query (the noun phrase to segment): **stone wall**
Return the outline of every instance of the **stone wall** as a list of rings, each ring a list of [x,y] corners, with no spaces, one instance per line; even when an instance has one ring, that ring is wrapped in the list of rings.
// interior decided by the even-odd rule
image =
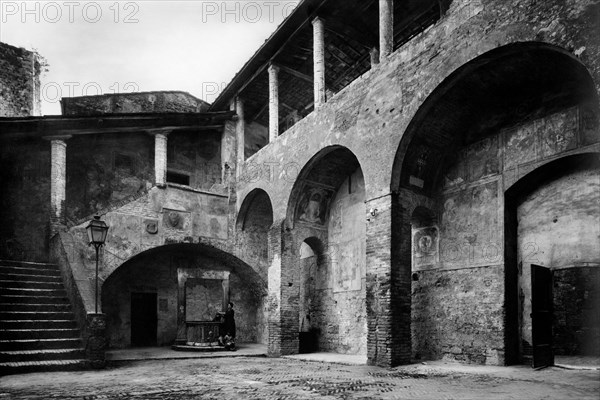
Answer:
[[[154,178],[154,139],[149,135],[141,133],[140,134],[116,135],[78,136],[67,140],[67,153],[66,215],[69,222],[74,225],[80,220],[96,213],[105,211],[116,205],[133,200],[146,192],[152,187]]]
[[[356,155],[365,176],[367,200],[390,192],[394,159],[403,135],[419,108],[443,81],[470,61],[490,51],[521,42],[544,43],[565,49],[585,49],[579,59],[588,70],[596,86],[596,91],[600,90],[600,65],[597,61],[600,48],[592,35],[600,29],[593,21],[598,6],[591,0],[579,0],[567,7],[561,0],[538,2],[514,0],[514,2],[476,2],[464,0],[454,0],[445,16],[433,26],[404,45],[383,62],[377,65],[337,94],[321,107],[304,118],[247,160],[247,167],[254,170],[259,166],[264,169],[261,179],[242,180],[238,182],[238,199],[243,199],[247,193],[258,187],[264,189],[272,199],[275,219],[285,217],[294,180],[286,166],[295,165],[295,174],[321,149],[338,144],[349,149]],[[266,179],[271,166],[275,165],[275,179]],[[556,20],[569,20],[569,24],[557,24]]]
[[[503,332],[504,314],[502,307],[504,298],[503,275],[503,268],[495,266],[450,270],[421,271],[413,274],[412,291],[412,330],[413,356],[415,360],[445,359],[473,363],[497,365],[504,362],[504,336]]]
[[[560,1],[516,1],[504,2],[454,0],[445,16],[433,26],[407,43],[247,160],[242,176],[262,167],[261,179],[239,180],[238,185],[238,206],[248,193],[257,188],[264,190],[272,200],[275,221],[283,220],[298,199],[293,196],[297,173],[323,149],[337,145],[347,148],[356,156],[364,174],[367,209],[379,210],[367,225],[366,303],[368,323],[368,361],[385,365],[408,360],[406,332],[410,330],[410,299],[405,296],[410,270],[410,216],[403,205],[396,207],[390,192],[399,188],[395,178],[400,175],[403,156],[402,139],[414,120],[428,100],[435,97],[436,91],[468,66],[472,68],[524,43],[557,52],[556,57],[582,66],[591,79],[586,90],[597,93],[600,86],[599,46],[597,40],[598,26],[593,22],[599,7],[594,1],[581,0],[567,4]],[[574,108],[575,102],[552,103],[550,108],[531,107],[542,114],[520,116],[516,128],[500,123],[506,115],[490,116],[487,127],[496,125],[496,131],[487,133],[486,141],[452,143],[467,161],[459,164],[466,174],[460,183],[451,175],[444,190],[436,186],[436,197],[426,205],[438,218],[438,226],[429,227],[439,235],[437,261],[426,261],[418,273],[426,283],[420,287],[420,299],[414,306],[429,316],[442,315],[440,300],[445,290],[455,294],[451,309],[464,310],[460,298],[484,296],[486,308],[475,307],[462,315],[457,310],[440,343],[423,345],[422,357],[446,357],[472,362],[503,363],[507,328],[504,324],[505,269],[503,263],[504,191],[529,172],[559,156],[598,150],[597,101]],[[289,259],[286,235],[277,231],[278,242],[274,247],[272,270],[280,275],[269,284],[282,284],[273,294],[279,322],[285,313],[294,313],[295,293],[287,284],[293,282],[292,270],[295,260]],[[276,330],[293,327],[269,325],[274,347],[283,353],[294,346],[294,340]],[[529,69],[520,70],[521,65],[511,65],[503,79],[509,80],[512,74],[533,74]],[[447,109],[432,109],[439,114],[452,115],[460,105],[449,104]],[[436,288],[435,283],[441,275],[449,277],[446,289]],[[467,105],[478,102],[466,93],[462,101]],[[455,276],[465,278],[465,283],[454,281]],[[463,137],[463,132],[452,132],[453,137]],[[441,140],[433,134],[427,141]],[[398,215],[400,222],[391,222]]]
[[[556,355],[579,355],[600,356],[600,267],[579,267],[553,270],[554,312],[553,337],[554,342],[553,347]]]
[[[198,99],[186,92],[174,91],[158,91],[154,92],[123,93],[92,96],[70,97],[61,98],[62,115],[83,115],[87,116],[105,114],[148,113],[189,112],[205,112],[208,108],[208,103]]]
[[[170,173],[175,173],[181,176],[186,176],[188,180],[187,185],[195,189],[208,190],[212,189],[216,185],[220,185],[222,181],[221,148],[221,134],[217,132],[173,132],[168,135],[167,148],[167,182],[170,182]]]
[[[44,60],[36,53],[0,42],[0,117],[16,117],[37,116],[41,115],[40,82],[40,75],[44,67]]]
[[[50,209],[50,142],[41,140],[31,141],[24,140],[4,143],[0,147],[0,185],[3,189],[0,195],[0,218],[2,222],[0,230],[0,258],[15,259],[22,259],[32,261],[47,261]]]
[[[321,301],[315,305],[316,318],[312,318],[314,325],[321,328],[322,334],[320,341],[322,349],[342,353],[366,355],[366,243],[365,238],[366,234],[364,194],[364,180],[360,168],[345,179],[332,200],[329,213],[327,251],[329,279],[325,281],[316,279],[317,296]]]

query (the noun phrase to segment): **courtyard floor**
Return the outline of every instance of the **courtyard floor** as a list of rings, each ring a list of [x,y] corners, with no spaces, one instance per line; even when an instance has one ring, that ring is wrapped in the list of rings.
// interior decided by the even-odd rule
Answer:
[[[596,369],[568,369],[553,367],[535,371],[526,366],[498,367],[464,365],[438,361],[411,365],[389,369],[355,364],[351,358],[345,363],[316,361],[321,360],[336,361],[336,356],[313,356],[311,361],[295,357],[269,358],[246,355],[241,349],[239,355],[231,352],[229,357],[220,357],[172,358],[163,356],[144,360],[121,356],[119,360],[113,360],[107,369],[96,371],[56,372],[6,376],[0,378],[0,399],[220,399],[437,399],[598,399],[600,391],[600,371]]]

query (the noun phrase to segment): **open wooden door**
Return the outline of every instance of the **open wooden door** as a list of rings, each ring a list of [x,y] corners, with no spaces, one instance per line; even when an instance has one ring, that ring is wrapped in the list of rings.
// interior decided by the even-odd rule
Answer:
[[[553,312],[552,273],[549,268],[536,265],[531,265],[532,305],[532,328],[533,368],[539,368],[554,365],[554,359],[552,337]]]

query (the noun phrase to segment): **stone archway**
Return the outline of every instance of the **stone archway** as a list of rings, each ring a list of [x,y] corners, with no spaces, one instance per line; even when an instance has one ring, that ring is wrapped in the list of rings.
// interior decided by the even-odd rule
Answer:
[[[301,324],[299,300],[302,274],[301,248],[307,245],[323,255],[319,259],[321,268],[327,268],[328,281],[321,282],[314,289],[320,293],[318,302],[311,303],[310,307],[302,310],[307,315],[313,314],[311,327],[319,332],[318,345],[320,350],[352,354],[366,355],[367,340],[366,307],[366,221],[364,177],[357,159],[351,151],[341,146],[332,146],[324,149],[314,156],[302,169],[291,193],[282,241],[280,288],[272,288],[279,291],[281,315],[276,316],[281,327],[281,353],[297,353],[299,349],[299,334],[302,328]]]
[[[505,257],[514,273],[507,277],[507,284],[511,289],[510,305],[515,309],[516,316],[510,323],[511,330],[519,340],[515,345],[519,360],[529,364],[535,359],[536,329],[543,329],[532,324],[532,305],[535,295],[532,290],[531,270],[536,266],[547,269],[553,277],[552,294],[552,355],[558,356],[597,357],[600,346],[600,326],[598,305],[600,269],[600,250],[597,245],[600,238],[598,208],[600,197],[600,153],[583,153],[559,158],[537,168],[519,180],[506,190],[505,232],[506,240]]]
[[[598,100],[590,74],[578,60],[565,50],[541,43],[518,43],[493,50],[464,65],[448,77],[421,106],[403,136],[395,158],[391,189],[397,196],[392,206],[392,264],[399,283],[394,296],[398,301],[394,324],[404,327],[414,324],[413,335],[429,335],[440,339],[426,349],[418,348],[412,342],[412,354],[428,354],[427,358],[439,358],[486,364],[502,364],[515,362],[515,346],[512,320],[516,317],[516,309],[511,302],[514,288],[507,284],[507,277],[515,273],[504,257],[504,190],[528,171],[551,159],[590,148],[598,144]],[[411,269],[415,249],[410,230],[411,213],[420,207],[427,207],[437,217],[439,228],[437,259],[418,272],[419,293],[407,298],[402,293],[410,293]],[[396,338],[404,347],[412,341],[406,332]],[[414,320],[416,315],[430,319],[426,325]],[[401,312],[412,309],[413,313]]]
[[[132,293],[155,294],[157,301],[157,333],[156,344],[161,345],[171,345],[178,336],[178,329],[188,318],[195,319],[205,311],[210,314],[222,308],[225,292],[235,305],[236,310],[237,342],[258,342],[261,338],[260,333],[264,327],[260,326],[262,319],[261,314],[267,291],[266,282],[248,265],[236,257],[215,248],[196,244],[171,244],[148,250],[129,260],[116,269],[106,280],[102,286],[102,310],[107,316],[107,333],[111,347],[128,347],[131,343],[130,337],[131,321],[130,304]],[[190,313],[189,306],[203,308]]]

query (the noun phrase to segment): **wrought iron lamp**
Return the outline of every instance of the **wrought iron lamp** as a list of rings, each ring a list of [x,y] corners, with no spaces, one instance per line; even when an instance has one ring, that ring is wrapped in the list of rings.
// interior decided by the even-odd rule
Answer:
[[[99,248],[104,245],[109,227],[105,222],[100,220],[100,216],[94,216],[94,219],[90,221],[90,222],[86,228],[89,240],[89,245],[94,245],[96,253],[96,262],[95,285],[95,313],[98,314],[98,270]]]

